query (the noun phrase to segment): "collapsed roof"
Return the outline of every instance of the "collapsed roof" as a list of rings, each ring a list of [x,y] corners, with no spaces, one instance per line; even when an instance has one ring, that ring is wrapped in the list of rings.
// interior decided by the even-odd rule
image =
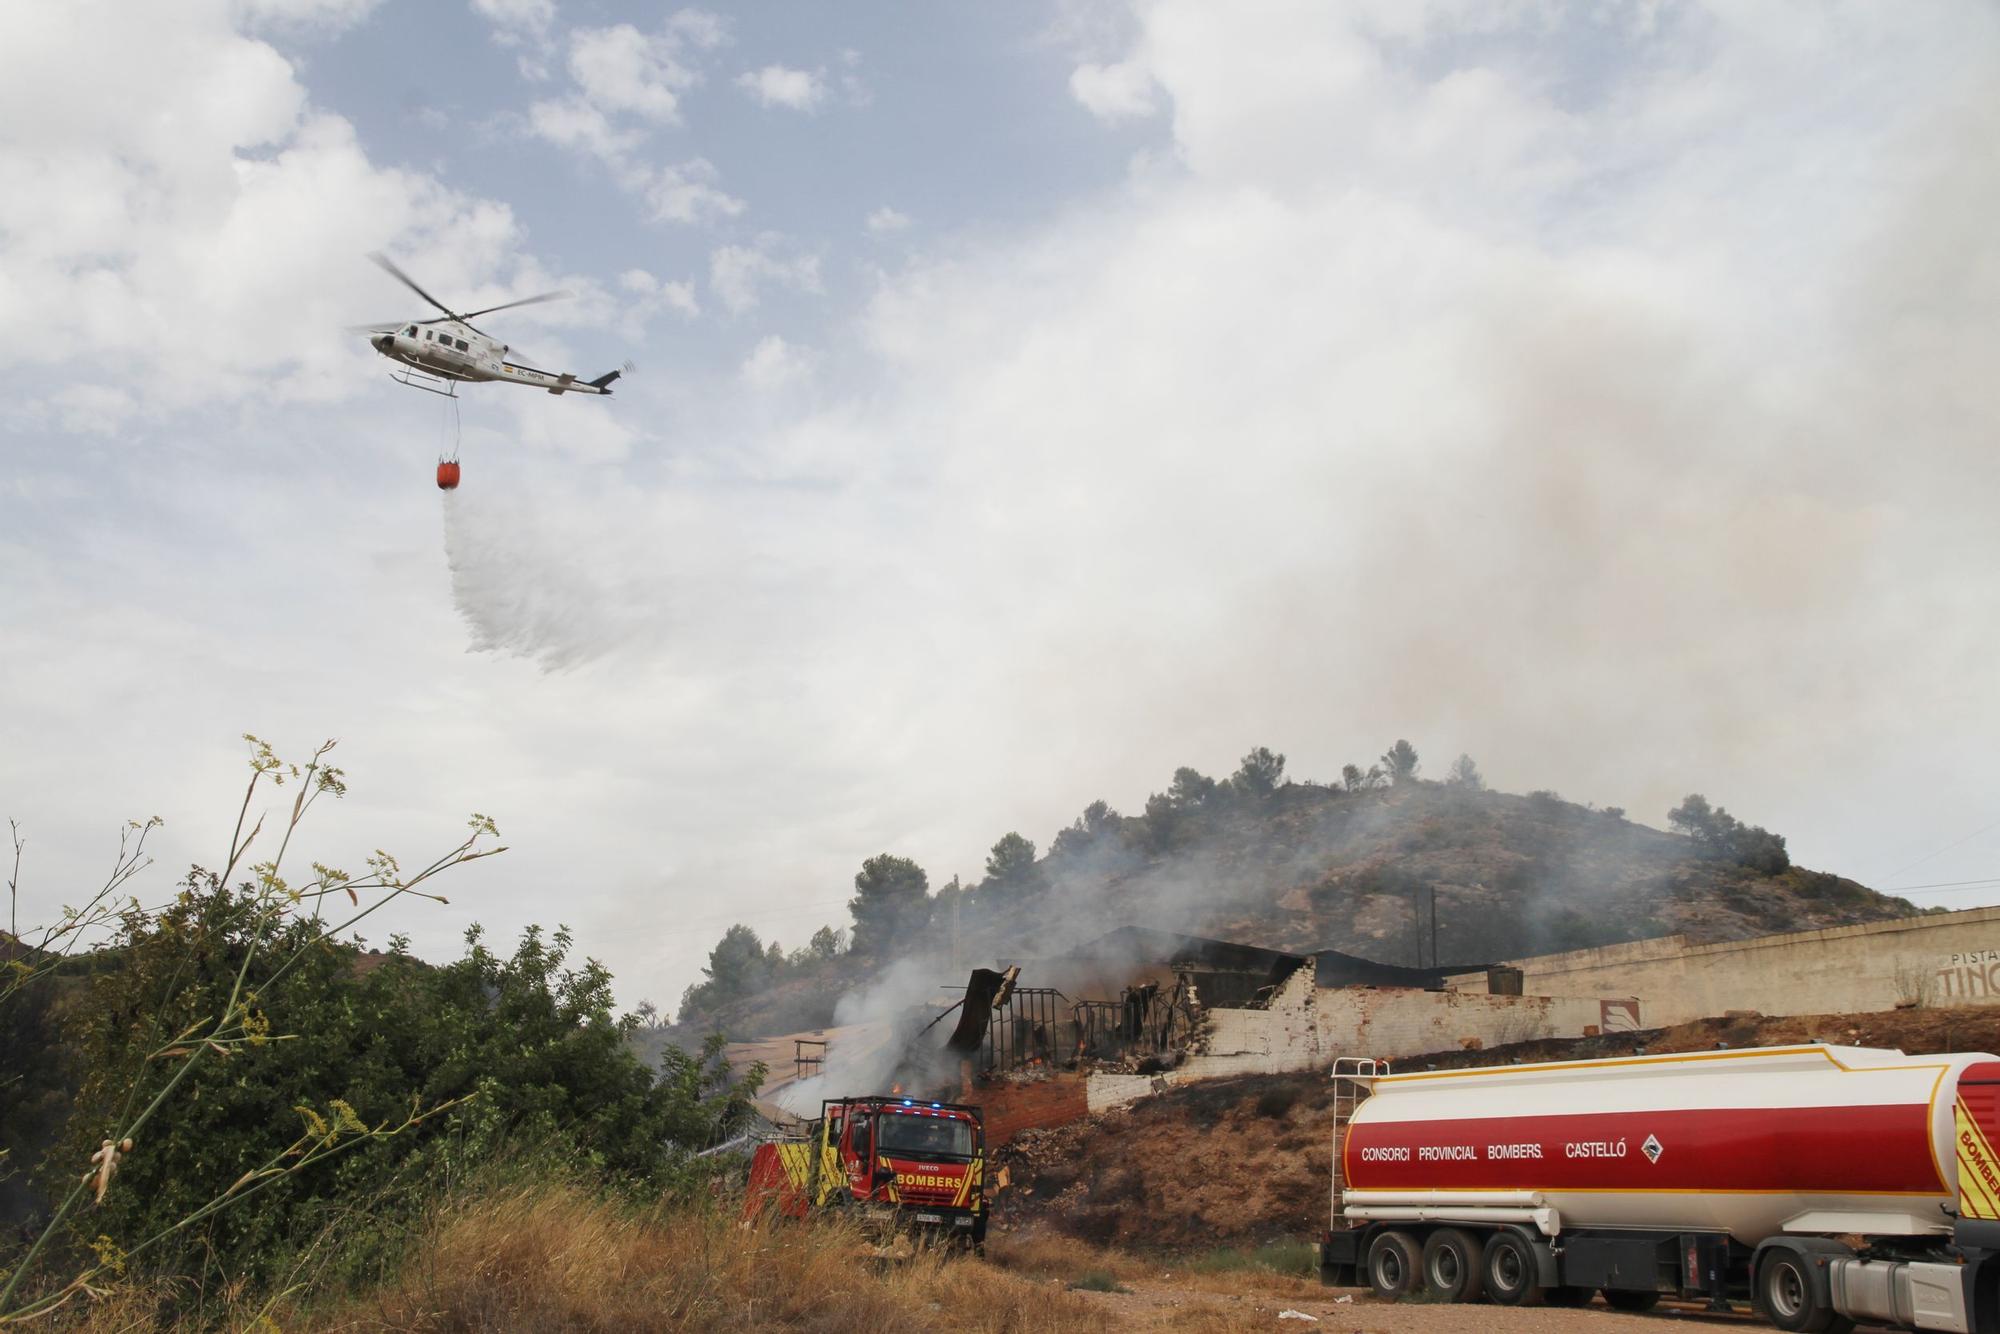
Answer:
[[[1479,969],[1480,965],[1467,964],[1422,968],[1383,963],[1328,948],[1301,954],[1136,926],[1124,926],[1076,946],[1066,957],[1076,959],[1115,959],[1175,966],[1199,966],[1202,970],[1257,975],[1275,984],[1309,961],[1314,965],[1316,985],[1325,988],[1357,986],[1396,987],[1442,990],[1446,976]]]

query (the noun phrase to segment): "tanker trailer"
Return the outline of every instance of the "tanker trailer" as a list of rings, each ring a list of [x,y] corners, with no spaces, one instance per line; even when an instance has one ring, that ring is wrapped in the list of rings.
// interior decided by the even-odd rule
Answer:
[[[2000,1057],[1980,1053],[1910,1057],[1893,1051],[1817,1044],[1375,1076],[1355,1080],[1370,1093],[1335,1132],[1333,1219],[1319,1249],[1324,1281],[1366,1283],[1390,1299],[1424,1288],[1434,1299],[1579,1305],[1600,1291],[1615,1309],[1645,1310],[1665,1296],[1706,1300],[1717,1310],[1746,1299],[1784,1330],[1845,1330],[1857,1319],[1910,1329],[2000,1334]]]

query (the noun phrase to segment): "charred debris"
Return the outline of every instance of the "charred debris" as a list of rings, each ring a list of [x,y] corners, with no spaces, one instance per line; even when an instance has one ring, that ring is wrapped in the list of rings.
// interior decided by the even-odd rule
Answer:
[[[1299,954],[1128,925],[1112,931],[1057,957],[1004,961],[1000,969],[975,968],[960,987],[961,997],[941,1006],[919,1006],[896,1019],[886,1040],[898,1048],[889,1092],[927,1098],[967,1099],[977,1086],[1029,1080],[1064,1072],[1162,1073],[1174,1069],[1200,1048],[1215,1009],[1261,1009],[1300,969],[1312,968],[1317,987],[1391,987],[1442,990],[1444,975],[1464,968],[1402,968],[1331,950]],[[823,1073],[827,1043],[800,1038],[794,1041],[795,1080],[803,1082]],[[937,1036],[948,1020],[955,1021],[942,1043]]]

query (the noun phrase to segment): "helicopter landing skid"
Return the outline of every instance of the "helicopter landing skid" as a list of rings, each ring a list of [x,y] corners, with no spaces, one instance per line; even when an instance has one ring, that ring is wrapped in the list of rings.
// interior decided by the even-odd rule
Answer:
[[[456,381],[447,379],[408,367],[390,371],[391,379],[403,385],[449,398],[456,398]]]

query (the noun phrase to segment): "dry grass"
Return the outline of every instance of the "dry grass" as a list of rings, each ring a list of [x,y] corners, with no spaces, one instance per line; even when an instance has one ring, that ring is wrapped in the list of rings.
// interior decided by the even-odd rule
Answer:
[[[1058,1233],[995,1234],[985,1260],[934,1251],[886,1262],[859,1227],[839,1219],[738,1225],[733,1218],[683,1206],[634,1207],[578,1185],[531,1176],[468,1191],[438,1205],[414,1234],[396,1276],[374,1290],[279,1305],[268,1313],[287,1334],[406,1330],[429,1334],[742,1329],[933,1331],[942,1326],[994,1334],[1100,1331],[1115,1322],[1201,1330],[1239,1328],[1243,1313],[1217,1314],[1201,1297],[1301,1300],[1319,1293],[1318,1285],[1251,1264],[1203,1270],[1197,1257],[1166,1259],[1104,1249]],[[88,1309],[67,1310],[54,1327],[97,1334],[153,1329],[164,1291],[136,1286]],[[263,1299],[250,1294],[219,1294],[206,1313],[224,1328],[262,1331]],[[1182,1294],[1169,1308],[1128,1308],[1114,1295],[1131,1287]]]
[[[1124,1251],[1101,1248],[1051,1229],[995,1236],[987,1245],[988,1261],[1008,1271],[1033,1278],[1087,1287],[1096,1275],[1126,1284],[1169,1285],[1184,1292],[1228,1296],[1298,1299],[1318,1298],[1324,1291],[1316,1276],[1304,1277],[1298,1271],[1299,1256],[1312,1254],[1304,1243],[1282,1243],[1250,1251],[1225,1250],[1175,1258],[1138,1255]]]
[[[943,1323],[976,1331],[1092,1331],[1105,1328],[1102,1315],[1055,1284],[1034,1281],[970,1259],[929,1252],[895,1263],[881,1262],[859,1230],[836,1221],[742,1226],[699,1210],[665,1207],[642,1211],[606,1201],[574,1186],[536,1184],[472,1197],[436,1214],[396,1282],[371,1295],[279,1318],[288,1331],[586,1331],[740,1329],[931,1331]]]
[[[987,1259],[999,1268],[1032,1278],[1075,1283],[1092,1274],[1103,1274],[1122,1281],[1157,1277],[1160,1267],[1126,1253],[1100,1248],[1070,1236],[1046,1230],[1025,1233],[995,1235],[987,1244]]]

